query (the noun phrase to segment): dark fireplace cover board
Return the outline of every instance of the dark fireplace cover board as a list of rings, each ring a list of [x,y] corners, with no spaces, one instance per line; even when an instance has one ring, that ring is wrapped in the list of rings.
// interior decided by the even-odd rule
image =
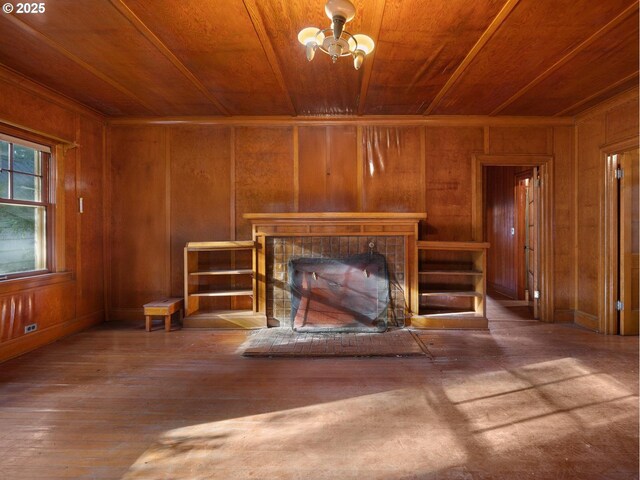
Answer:
[[[376,253],[349,256],[341,259],[311,258],[293,258],[288,263],[288,276],[291,293],[291,318],[293,330],[300,332],[384,332],[387,328],[387,311],[390,301],[388,273],[384,256]]]

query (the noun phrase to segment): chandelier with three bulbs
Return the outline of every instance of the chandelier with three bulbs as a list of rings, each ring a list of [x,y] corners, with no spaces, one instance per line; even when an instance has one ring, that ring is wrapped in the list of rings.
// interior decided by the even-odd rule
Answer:
[[[334,64],[339,57],[352,56],[354,63],[354,67],[357,71],[362,65],[365,57],[374,50],[374,42],[369,36],[362,34],[352,34],[344,29],[344,25],[355,17],[355,6],[348,0],[327,0],[324,10],[333,23],[327,28],[308,27],[301,30],[298,35],[298,41],[306,47],[306,56],[309,61],[313,60],[317,49],[329,55]]]

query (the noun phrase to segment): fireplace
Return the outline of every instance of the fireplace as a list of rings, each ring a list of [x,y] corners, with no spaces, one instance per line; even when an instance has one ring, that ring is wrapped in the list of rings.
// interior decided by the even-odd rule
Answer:
[[[384,332],[387,328],[387,311],[390,302],[389,293],[389,278],[384,256],[372,252],[343,258],[291,258],[288,263],[288,285],[291,295],[290,321],[294,330],[300,332]]]
[[[380,331],[388,325],[402,327],[406,317],[410,316],[411,306],[418,304],[417,291],[417,272],[414,267],[419,220],[426,218],[425,213],[300,213],[244,214],[252,222],[253,238],[258,244],[256,259],[256,283],[258,311],[266,314],[268,326],[286,326],[298,330],[312,327],[332,331],[343,328],[345,324],[359,331]],[[349,264],[356,270],[361,266],[355,264],[368,256],[384,259],[387,275],[381,284],[370,281],[357,286],[360,295],[353,298],[332,292],[341,281],[329,277],[349,273]],[[316,284],[315,287],[324,287],[325,292],[312,291],[307,299],[300,295],[306,276],[306,288],[314,287],[309,282],[318,271],[313,269],[312,264],[323,264],[332,270],[324,285]],[[291,259],[305,260],[299,264],[307,274],[299,278],[299,290],[292,295],[288,270]],[[324,326],[318,325],[315,317],[298,318],[307,308],[318,311],[328,304]],[[362,270],[367,270],[371,274],[378,266],[370,265],[361,269],[361,279],[367,278]],[[369,302],[366,298],[373,297],[376,290],[374,301]],[[342,324],[336,325],[337,316]]]

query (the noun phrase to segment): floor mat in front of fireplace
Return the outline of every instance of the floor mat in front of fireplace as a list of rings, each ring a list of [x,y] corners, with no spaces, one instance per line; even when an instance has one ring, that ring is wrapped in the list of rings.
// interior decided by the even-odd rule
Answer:
[[[410,331],[406,329],[389,330],[383,333],[297,333],[288,328],[268,328],[252,331],[240,349],[243,356],[252,357],[365,357],[382,356],[386,357],[397,356],[401,357],[412,356],[430,356],[429,352],[421,341]]]

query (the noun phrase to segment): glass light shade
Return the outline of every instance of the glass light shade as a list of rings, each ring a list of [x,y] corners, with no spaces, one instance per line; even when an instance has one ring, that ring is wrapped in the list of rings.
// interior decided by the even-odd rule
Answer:
[[[374,42],[369,36],[362,34],[355,34],[354,37],[357,43],[358,50],[362,50],[366,56],[374,50],[375,46]]]
[[[311,42],[318,43],[316,38],[320,30],[315,27],[308,27],[301,30],[298,34],[298,40],[301,44],[306,45]]]
[[[356,41],[352,38],[354,37],[349,37],[347,43],[348,41],[348,47],[351,52],[355,51],[356,45]]]
[[[333,17],[337,15],[345,18],[345,23],[350,21],[355,15],[355,8],[353,4],[348,0],[327,0],[325,7],[325,12],[329,19],[333,20]]]

